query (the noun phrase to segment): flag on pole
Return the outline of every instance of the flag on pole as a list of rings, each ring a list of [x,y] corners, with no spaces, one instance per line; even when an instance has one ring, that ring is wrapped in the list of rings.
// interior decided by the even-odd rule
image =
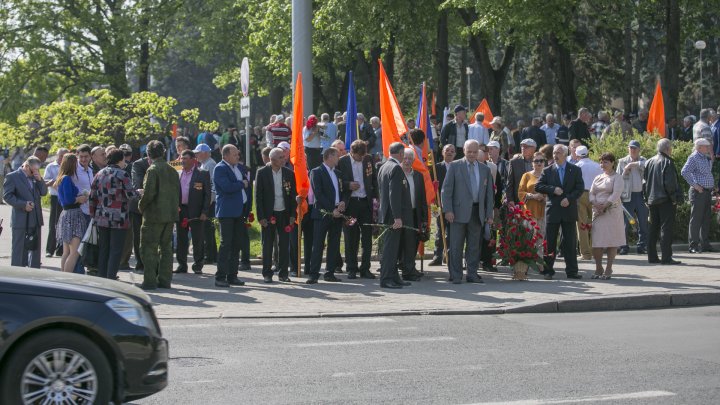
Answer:
[[[292,126],[291,145],[290,160],[294,167],[297,194],[303,198],[302,204],[298,204],[297,220],[299,224],[303,215],[307,212],[308,208],[306,200],[310,186],[310,181],[308,175],[306,157],[304,149],[303,132],[303,99],[302,72],[298,73],[295,89],[293,105]]]
[[[488,103],[484,97],[483,99],[475,111],[470,118],[470,122],[471,124],[475,122],[475,114],[479,113],[483,113],[484,117],[483,126],[487,128],[491,127],[490,123],[494,117],[493,116]]]
[[[448,123],[448,119],[447,117],[449,113],[449,107],[444,107],[443,112],[442,123],[442,127],[443,127]]]
[[[432,127],[428,113],[427,108],[426,87],[425,83],[423,83],[420,90],[420,96],[416,121],[416,128],[420,129],[425,133],[427,141],[426,144],[422,145],[423,153],[423,160],[427,159],[428,149],[433,151],[434,145]]]
[[[346,150],[349,151],[351,143],[358,138],[357,109],[356,96],[352,70],[349,72],[348,89],[348,95],[346,107],[347,115],[346,123],[345,144]]]
[[[436,115],[436,94],[434,91],[432,95],[431,108],[431,115],[437,116]]]
[[[177,123],[173,123],[171,129],[172,127],[172,138],[175,139],[177,138],[178,134],[178,127]]]
[[[661,137],[666,138],[666,128],[664,107],[664,103],[660,81],[659,79],[656,84],[655,92],[649,112],[646,130],[650,133],[656,132],[660,134]]]

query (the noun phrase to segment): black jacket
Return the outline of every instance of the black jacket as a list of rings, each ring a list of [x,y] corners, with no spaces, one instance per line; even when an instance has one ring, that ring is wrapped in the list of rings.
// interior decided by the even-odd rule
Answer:
[[[264,219],[269,220],[272,215],[274,210],[275,192],[273,175],[271,164],[258,169],[255,182],[255,203],[258,220]],[[286,211],[288,211],[290,217],[295,217],[297,204],[296,199],[296,194],[297,196],[295,177],[293,172],[285,167],[281,167],[282,177],[282,189]]]
[[[585,189],[581,170],[582,169],[566,161],[565,169],[564,180],[561,184],[558,171],[555,164],[549,166],[544,169],[540,178],[535,186],[535,190],[548,196],[546,207],[546,223],[573,222],[577,221],[578,217],[577,199],[582,195]],[[559,196],[554,193],[556,187],[563,188],[563,193]],[[566,197],[569,202],[569,207],[562,207],[561,202]]]
[[[591,137],[589,131],[588,126],[583,120],[577,119],[573,121],[572,120],[569,130],[570,139],[576,139],[580,140],[583,145],[588,146],[588,142]]]
[[[132,163],[131,176],[133,189],[142,189],[144,181],[145,175],[150,165],[148,158],[141,158]],[[130,199],[130,211],[134,213],[140,214],[138,206],[138,199]]]
[[[320,165],[310,171],[310,179],[315,198],[314,208],[311,215],[311,219],[323,219],[324,215],[321,210],[331,213],[336,208],[335,199],[335,187],[333,181],[324,164]],[[339,202],[342,201],[343,191],[342,181],[343,177],[342,173],[336,169],[332,169],[338,180],[338,186]]]
[[[363,123],[359,128],[358,138],[366,142],[367,142],[367,147],[369,151],[375,144],[376,140],[375,131],[369,123]]]
[[[368,201],[378,197],[377,188],[377,177],[376,170],[373,164],[373,158],[369,155],[365,155],[362,162],[363,172],[363,179],[364,187]],[[339,158],[337,169],[342,175],[341,181],[344,192],[341,196],[342,200],[347,202],[351,196],[352,192],[349,187],[349,183],[354,181],[352,166],[352,158],[349,154]]]
[[[544,131],[538,127],[535,126],[525,127],[521,135],[522,140],[527,138],[532,139],[536,142],[538,149],[547,143],[547,139],[546,135]]]
[[[457,122],[454,120],[445,125],[442,129],[440,139],[441,137],[441,144],[444,145],[449,144],[456,145],[457,131]],[[468,125],[464,121],[463,125],[465,129],[465,135],[467,140],[468,132]]]
[[[643,195],[648,205],[657,205],[670,201],[674,204],[681,203],[684,197],[684,195],[680,187],[676,168],[672,158],[663,153],[658,153],[657,155],[647,160],[645,164],[643,188]]]
[[[193,170],[189,187],[188,201],[187,206],[189,218],[199,218],[203,214],[209,217],[210,216],[211,190],[211,184],[209,172],[195,167]]]

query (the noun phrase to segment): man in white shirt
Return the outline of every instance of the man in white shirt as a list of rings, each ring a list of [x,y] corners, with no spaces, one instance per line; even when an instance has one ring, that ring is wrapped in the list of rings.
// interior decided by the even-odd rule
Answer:
[[[64,156],[69,150],[65,148],[60,148],[57,152],[56,160],[46,166],[43,178],[48,188],[50,195],[50,214],[48,226],[48,236],[46,244],[46,257],[58,256],[62,256],[62,244],[58,244],[56,237],[56,225],[63,208],[59,204],[57,189],[55,182],[58,176],[60,164]]]
[[[557,142],[556,137],[558,130],[560,126],[556,122],[554,114],[548,113],[546,116],[546,123],[539,128],[544,131],[546,135],[547,144],[551,145],[555,145]]]
[[[73,182],[81,194],[89,194],[94,176],[93,170],[90,166],[91,160],[91,146],[84,144],[77,147],[76,152],[78,159],[78,164],[76,176],[72,178]],[[88,226],[90,221],[89,202],[87,201],[80,207],[87,220]],[[84,273],[83,265],[80,260],[78,260],[75,268],[75,272],[80,273]],[[97,270],[89,267],[88,270],[88,274],[95,274]]]
[[[589,151],[586,146],[582,145],[576,148],[575,152],[579,160],[575,165],[580,167],[584,184],[585,190],[578,200],[578,220],[577,224],[578,234],[578,238],[582,260],[592,260],[592,249],[590,235],[590,229],[592,222],[592,206],[589,200],[589,191],[593,183],[595,177],[603,173],[601,166],[596,162],[588,158]]]
[[[474,123],[468,126],[468,139],[472,139],[477,140],[479,144],[486,145],[489,141],[489,135],[488,130],[483,124],[484,118],[484,114],[480,113],[476,113]]]

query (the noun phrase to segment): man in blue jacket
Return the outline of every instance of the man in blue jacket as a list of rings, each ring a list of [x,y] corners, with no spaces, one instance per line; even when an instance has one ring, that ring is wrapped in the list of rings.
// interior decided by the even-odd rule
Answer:
[[[249,245],[248,232],[244,222],[249,214],[251,202],[248,194],[249,182],[246,168],[239,164],[239,150],[232,143],[222,147],[222,160],[215,168],[213,177],[216,193],[216,206],[215,211],[220,227],[220,243],[217,262],[217,270],[215,278],[215,287],[227,287],[231,285],[241,286],[245,283],[237,277],[239,262],[239,252],[241,248],[248,249]]]

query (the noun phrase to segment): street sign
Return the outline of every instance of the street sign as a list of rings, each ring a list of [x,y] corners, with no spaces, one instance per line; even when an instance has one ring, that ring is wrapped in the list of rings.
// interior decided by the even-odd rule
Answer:
[[[247,97],[249,93],[249,83],[250,81],[249,76],[250,72],[249,71],[249,61],[247,57],[244,57],[241,64],[240,76],[241,90],[244,97]]]
[[[242,97],[240,100],[240,118],[250,118],[250,98],[248,97]]]

